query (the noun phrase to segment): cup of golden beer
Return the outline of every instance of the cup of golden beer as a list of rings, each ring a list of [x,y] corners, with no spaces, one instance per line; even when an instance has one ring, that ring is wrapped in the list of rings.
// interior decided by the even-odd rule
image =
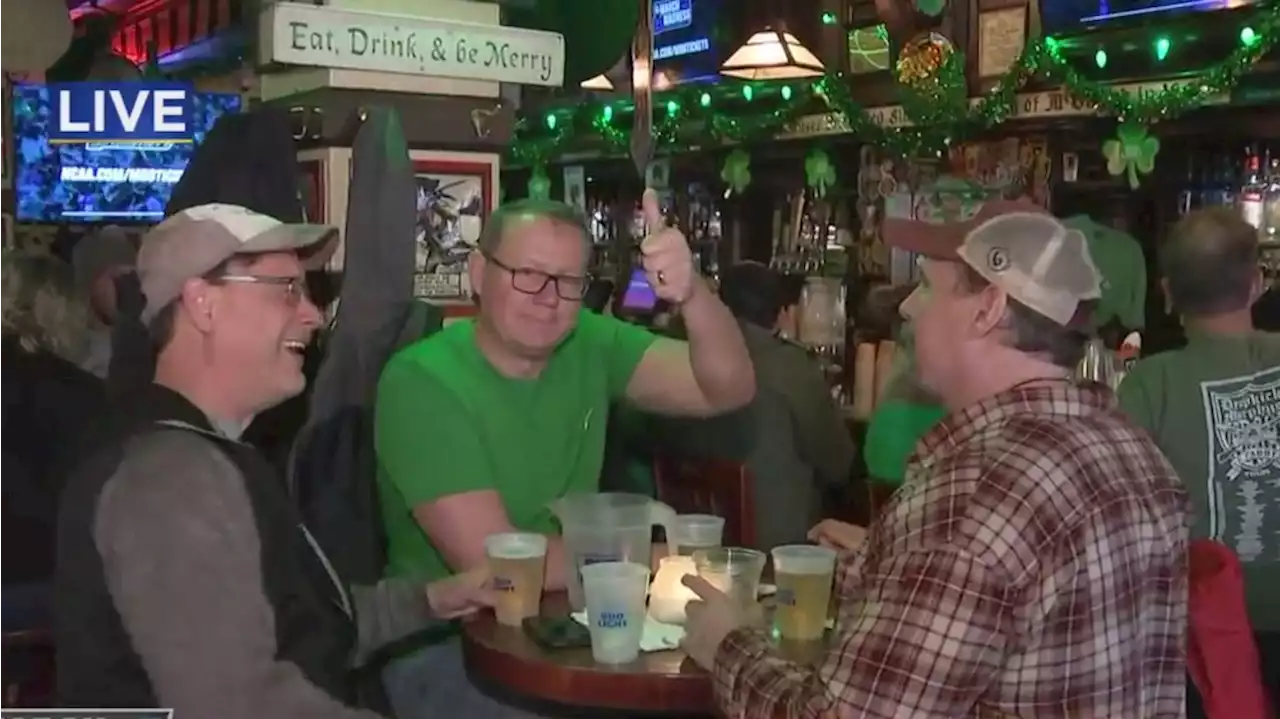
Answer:
[[[812,545],[783,545],[771,550],[776,588],[775,626],[783,639],[804,641],[820,639],[825,631],[837,552],[831,549]]]
[[[544,535],[533,533],[511,532],[491,535],[486,538],[485,545],[489,569],[497,596],[495,608],[496,618],[501,624],[518,627],[522,625],[524,619],[539,616],[548,539]]]

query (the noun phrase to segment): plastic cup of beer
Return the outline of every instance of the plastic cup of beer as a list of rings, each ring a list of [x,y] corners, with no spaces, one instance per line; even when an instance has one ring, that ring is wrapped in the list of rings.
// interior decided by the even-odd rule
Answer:
[[[603,562],[582,567],[582,577],[593,660],[602,664],[625,664],[636,660],[639,654],[646,614],[645,603],[651,570],[645,565],[629,562]]]
[[[698,575],[713,586],[737,601],[741,606],[749,606],[757,600],[759,586],[766,559],[765,553],[753,549],[736,547],[718,547],[710,549],[702,549],[694,552],[693,556]]]
[[[820,639],[825,631],[837,554],[835,550],[813,545],[784,545],[772,549],[774,580],[777,587],[776,599],[775,624],[783,639],[804,641]]]
[[[706,514],[682,514],[676,516],[674,527],[675,534],[674,541],[682,555],[692,555],[696,550],[713,548],[721,546],[725,521],[723,517]]]
[[[511,532],[491,535],[486,538],[485,545],[489,569],[497,596],[495,610],[496,617],[500,624],[518,627],[522,625],[524,619],[539,616],[544,576],[544,568],[547,549],[547,539],[544,535],[533,533]]]

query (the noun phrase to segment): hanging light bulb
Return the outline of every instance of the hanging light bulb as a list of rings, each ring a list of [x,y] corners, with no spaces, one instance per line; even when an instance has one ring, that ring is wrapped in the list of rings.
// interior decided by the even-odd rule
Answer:
[[[580,83],[580,87],[584,89],[611,91],[615,88],[610,79],[603,74],[601,74]]]
[[[778,80],[820,76],[826,72],[821,61],[792,34],[780,29],[769,28],[752,36],[721,65],[720,71],[723,75],[751,80]]]
[[[1162,61],[1166,59],[1171,49],[1171,41],[1166,37],[1161,37],[1156,40],[1155,47],[1155,53],[1157,61]]]

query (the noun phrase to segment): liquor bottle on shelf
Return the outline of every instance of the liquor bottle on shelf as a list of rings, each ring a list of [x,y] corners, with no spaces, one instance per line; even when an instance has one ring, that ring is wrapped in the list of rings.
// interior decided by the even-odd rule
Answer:
[[[1263,240],[1269,244],[1280,243],[1280,154],[1275,147],[1268,149],[1266,165],[1266,189],[1264,199],[1264,213]]]
[[[1183,216],[1200,206],[1202,198],[1201,176],[1197,172],[1199,166],[1194,151],[1187,154],[1185,175],[1178,198],[1178,216]]]
[[[1218,163],[1220,171],[1217,182],[1219,189],[1218,206],[1236,207],[1239,197],[1241,165],[1237,154],[1224,149],[1220,154]]]
[[[1206,207],[1229,206],[1234,206],[1236,202],[1236,196],[1239,186],[1236,175],[1236,162],[1233,153],[1219,150],[1211,152],[1206,159],[1208,168],[1202,194],[1202,205]]]
[[[1264,218],[1264,204],[1268,188],[1262,169],[1262,161],[1260,149],[1256,144],[1246,150],[1241,181],[1239,206],[1242,217],[1261,232],[1263,228]]]

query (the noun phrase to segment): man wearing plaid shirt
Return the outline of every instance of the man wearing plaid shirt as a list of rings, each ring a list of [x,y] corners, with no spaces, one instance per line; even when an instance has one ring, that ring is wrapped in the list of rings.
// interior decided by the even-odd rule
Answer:
[[[886,232],[888,240],[922,255],[922,283],[901,308],[914,325],[920,380],[943,400],[950,413],[920,441],[900,488],[856,551],[843,554],[834,579],[840,600],[839,624],[822,659],[811,667],[781,659],[764,632],[749,626],[748,614],[700,579],[686,580],[704,599],[690,607],[685,645],[692,658],[714,674],[717,703],[727,717],[870,717],[916,719],[939,717],[1177,718],[1184,714],[1188,498],[1174,471],[1146,434],[1123,418],[1109,389],[1074,384],[1071,372],[1082,354],[1089,313],[1099,297],[1099,278],[1082,237],[1032,205],[993,201],[964,223],[909,226],[906,233]]]

